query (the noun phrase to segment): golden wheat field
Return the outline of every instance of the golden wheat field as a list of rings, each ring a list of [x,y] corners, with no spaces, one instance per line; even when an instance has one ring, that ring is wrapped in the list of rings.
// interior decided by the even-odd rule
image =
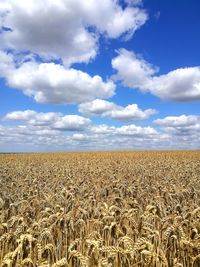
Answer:
[[[151,152],[142,151],[138,152],[95,152],[0,155],[0,266],[6,267],[21,266],[36,266],[45,267],[49,266],[90,267],[163,267],[200,266],[200,151],[194,151],[157,151]]]

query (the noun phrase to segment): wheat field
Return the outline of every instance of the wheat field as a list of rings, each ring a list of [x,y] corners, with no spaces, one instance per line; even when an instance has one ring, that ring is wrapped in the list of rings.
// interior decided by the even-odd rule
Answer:
[[[50,266],[87,267],[194,267],[200,266],[200,151],[145,151],[131,152],[119,151],[113,152],[50,153],[42,154],[18,154],[0,155],[0,266],[4,267],[23,266],[35,266],[46,267]]]

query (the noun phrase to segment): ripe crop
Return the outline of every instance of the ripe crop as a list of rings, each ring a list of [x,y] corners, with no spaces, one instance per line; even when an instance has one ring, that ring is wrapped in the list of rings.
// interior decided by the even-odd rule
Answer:
[[[152,151],[128,152],[122,151],[120,152],[94,152],[0,155],[0,266],[4,267],[25,266],[55,267],[61,266],[78,267],[200,267],[200,151]]]

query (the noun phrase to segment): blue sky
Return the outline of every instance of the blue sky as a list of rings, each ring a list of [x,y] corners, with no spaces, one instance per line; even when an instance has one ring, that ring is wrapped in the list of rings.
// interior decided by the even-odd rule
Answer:
[[[60,151],[100,150],[121,149],[200,149],[200,55],[199,51],[200,43],[199,29],[200,25],[200,2],[196,0],[191,1],[187,0],[162,1],[156,0],[125,0],[121,1],[109,0],[100,1],[60,0],[56,1],[50,0],[37,1],[29,0],[2,0],[0,6],[0,152]]]

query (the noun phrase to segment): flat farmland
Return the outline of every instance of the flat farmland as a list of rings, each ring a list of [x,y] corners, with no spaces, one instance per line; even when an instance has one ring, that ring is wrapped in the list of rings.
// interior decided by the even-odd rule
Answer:
[[[0,266],[36,266],[45,267],[49,266],[90,267],[173,267],[200,266],[200,151],[118,151],[114,152],[47,153],[43,154],[0,154]]]

